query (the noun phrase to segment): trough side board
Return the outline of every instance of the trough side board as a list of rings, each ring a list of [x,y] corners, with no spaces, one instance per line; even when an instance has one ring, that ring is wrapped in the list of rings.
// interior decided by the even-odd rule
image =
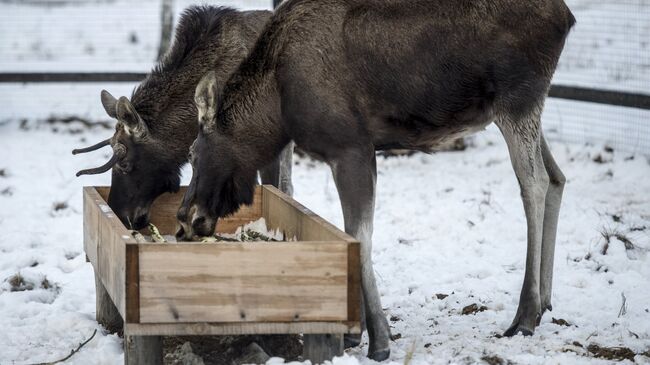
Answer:
[[[347,290],[348,284],[347,267],[348,245],[344,242],[248,242],[244,243],[204,244],[140,244],[140,323],[216,322],[287,322],[310,321],[348,321]]]
[[[104,199],[94,187],[84,187],[84,249],[88,258],[118,310],[122,318],[126,318],[126,295],[125,291],[126,273],[126,244],[136,244],[131,235],[106,203]]]

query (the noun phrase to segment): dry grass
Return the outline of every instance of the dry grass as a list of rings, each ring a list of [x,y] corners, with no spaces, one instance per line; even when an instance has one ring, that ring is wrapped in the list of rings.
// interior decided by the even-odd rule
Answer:
[[[34,289],[33,283],[28,283],[25,279],[20,273],[16,273],[7,280],[9,282],[11,289],[10,289],[12,292],[32,290]]]
[[[591,344],[586,348],[593,356],[597,358],[601,358],[609,360],[624,360],[626,359],[634,362],[634,358],[636,355],[632,350],[626,347],[601,347],[595,344]]]
[[[615,229],[602,228],[604,229],[600,232],[602,237],[604,238],[605,242],[601,250],[601,254],[606,255],[608,251],[610,246],[613,242],[614,238],[623,243],[626,250],[631,250],[635,249],[635,246],[631,240],[623,233]]]
[[[6,280],[10,286],[10,290],[13,292],[25,291],[34,290],[35,288],[39,288],[47,290],[52,290],[59,291],[60,287],[56,283],[52,283],[48,278],[44,276],[40,283],[35,283],[28,280],[19,273],[16,273],[10,277]]]

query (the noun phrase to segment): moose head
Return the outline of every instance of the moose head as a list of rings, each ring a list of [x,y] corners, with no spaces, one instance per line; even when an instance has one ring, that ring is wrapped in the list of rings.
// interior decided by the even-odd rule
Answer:
[[[101,93],[101,101],[105,110],[110,117],[117,119],[116,132],[112,137],[97,144],[86,148],[73,150],[73,154],[90,152],[109,145],[113,148],[113,154],[109,161],[100,167],[79,171],[76,176],[104,173],[112,168],[111,188],[108,199],[108,203],[124,224],[131,229],[141,229],[149,223],[149,209],[154,200],[160,195],[166,192],[177,192],[180,185],[180,168],[184,161],[177,161],[173,148],[167,148],[167,143],[152,133],[145,118],[141,116],[131,102],[124,96],[117,99],[104,89]]]
[[[217,219],[235,213],[241,205],[248,205],[252,203],[256,182],[256,174],[257,168],[250,165],[251,155],[233,145],[231,131],[221,130],[217,125],[218,106],[221,100],[221,91],[217,86],[217,82],[214,72],[208,72],[196,86],[195,99],[198,115],[199,129],[198,136],[190,148],[189,157],[193,172],[191,181],[177,214],[181,227],[176,237],[190,239],[193,235],[208,236],[214,233]]]

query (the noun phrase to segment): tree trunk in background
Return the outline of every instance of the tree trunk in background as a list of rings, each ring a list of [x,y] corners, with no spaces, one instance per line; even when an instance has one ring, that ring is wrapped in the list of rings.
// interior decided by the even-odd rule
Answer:
[[[161,37],[157,60],[161,60],[162,58],[169,48],[171,44],[171,40],[173,29],[173,0],[162,0],[161,21]]]

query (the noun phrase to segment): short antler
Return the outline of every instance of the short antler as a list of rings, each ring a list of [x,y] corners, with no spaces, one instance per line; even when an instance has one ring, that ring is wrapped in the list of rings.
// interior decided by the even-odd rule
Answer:
[[[76,173],[77,178],[82,175],[89,175],[100,174],[105,172],[112,168],[126,153],[126,148],[121,144],[117,144],[113,148],[114,152],[111,158],[108,162],[103,165],[99,167],[90,169],[82,170]]]
[[[110,138],[93,145],[85,148],[75,149],[72,152],[73,156],[74,155],[82,153],[85,153],[97,150],[105,146],[110,145]]]

